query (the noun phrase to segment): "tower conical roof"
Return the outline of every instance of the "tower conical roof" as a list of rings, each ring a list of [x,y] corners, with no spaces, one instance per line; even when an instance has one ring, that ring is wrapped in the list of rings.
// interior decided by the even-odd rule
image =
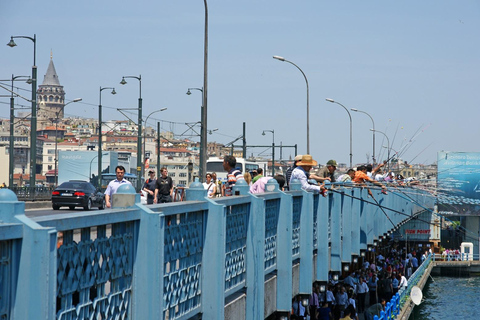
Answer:
[[[53,59],[51,58],[47,71],[44,77],[44,81],[43,81],[42,85],[46,85],[48,86],[53,85],[60,86],[60,83],[53,63]]]

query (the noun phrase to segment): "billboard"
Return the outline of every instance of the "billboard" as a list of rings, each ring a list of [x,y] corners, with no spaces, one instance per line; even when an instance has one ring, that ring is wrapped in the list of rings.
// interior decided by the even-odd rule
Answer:
[[[98,153],[95,151],[59,151],[58,172],[58,183],[60,184],[66,181],[73,180],[82,180],[91,182],[96,186],[98,179]],[[105,151],[102,155],[102,173],[115,173],[115,168],[118,164],[118,156],[116,152]]]
[[[438,172],[437,179],[438,207],[439,213],[443,215],[480,215],[480,153],[464,152],[438,152]]]

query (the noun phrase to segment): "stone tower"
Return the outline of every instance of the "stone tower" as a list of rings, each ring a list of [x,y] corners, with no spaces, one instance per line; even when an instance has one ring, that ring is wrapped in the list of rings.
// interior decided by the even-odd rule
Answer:
[[[37,88],[37,125],[38,129],[44,129],[48,126],[54,124],[58,114],[58,119],[63,119],[64,115],[63,108],[65,104],[65,93],[63,87],[60,83],[54,66],[52,53],[50,57],[50,62],[42,84]]]

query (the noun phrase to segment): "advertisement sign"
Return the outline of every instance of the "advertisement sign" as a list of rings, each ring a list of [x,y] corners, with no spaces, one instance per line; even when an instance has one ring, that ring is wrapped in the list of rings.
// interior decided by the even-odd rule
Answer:
[[[98,185],[98,153],[95,151],[59,151],[58,172],[58,184],[71,180],[79,180],[88,181],[95,185]],[[103,173],[114,173],[118,162],[118,157],[116,152],[105,152],[102,156],[102,169]]]
[[[480,215],[480,153],[464,152],[438,152],[438,167],[437,188],[439,205],[438,209],[440,214],[445,215]]]

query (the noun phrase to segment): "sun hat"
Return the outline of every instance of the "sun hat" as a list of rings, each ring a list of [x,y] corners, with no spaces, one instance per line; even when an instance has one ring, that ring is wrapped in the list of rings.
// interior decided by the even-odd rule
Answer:
[[[296,161],[300,161],[302,159],[302,155],[298,155],[293,159]]]
[[[297,166],[303,166],[301,165],[310,166],[316,166],[317,164],[318,163],[314,160],[313,160],[312,156],[307,154],[308,155],[303,155],[300,161],[298,163],[297,161]]]

